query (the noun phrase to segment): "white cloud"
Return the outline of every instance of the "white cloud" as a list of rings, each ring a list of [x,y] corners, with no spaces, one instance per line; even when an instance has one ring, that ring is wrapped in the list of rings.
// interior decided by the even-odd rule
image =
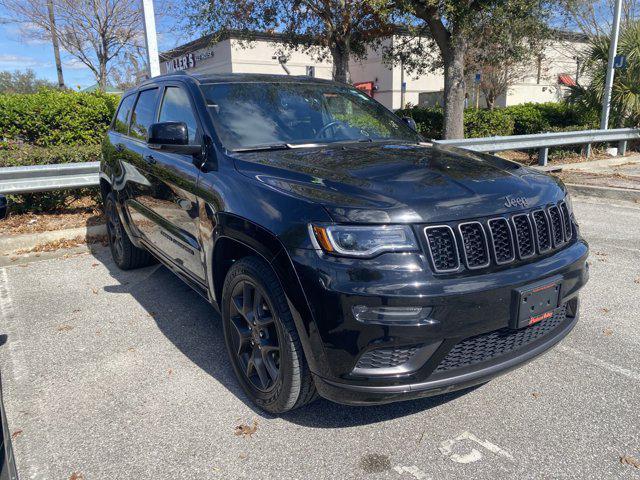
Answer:
[[[85,65],[77,59],[73,58],[63,61],[63,70],[67,69],[72,70],[83,70],[87,69],[86,65]]]
[[[39,67],[43,68],[51,65],[47,62],[42,61],[31,57],[12,54],[0,54],[0,69],[5,69],[18,68],[20,69],[27,68]]]

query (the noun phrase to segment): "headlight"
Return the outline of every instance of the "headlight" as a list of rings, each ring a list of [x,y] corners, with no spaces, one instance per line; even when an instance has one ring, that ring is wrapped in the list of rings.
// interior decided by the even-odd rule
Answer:
[[[312,239],[324,252],[338,255],[354,257],[370,257],[385,252],[405,252],[418,250],[418,246],[413,232],[409,226],[402,225],[396,226],[341,226],[337,225],[327,226],[310,225],[310,232]]]

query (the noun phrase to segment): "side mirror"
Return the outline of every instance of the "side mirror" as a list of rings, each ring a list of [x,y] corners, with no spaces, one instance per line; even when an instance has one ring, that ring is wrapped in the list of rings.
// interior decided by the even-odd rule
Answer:
[[[410,117],[402,117],[402,119],[413,131],[417,132],[418,130],[417,125],[414,119]]]
[[[150,148],[157,150],[165,151],[170,153],[191,154],[201,153],[202,147],[199,145],[189,145],[188,130],[187,125],[183,122],[161,122],[150,125],[148,132],[148,139],[147,143]]]
[[[0,220],[5,219],[8,213],[7,199],[4,195],[0,195]]]

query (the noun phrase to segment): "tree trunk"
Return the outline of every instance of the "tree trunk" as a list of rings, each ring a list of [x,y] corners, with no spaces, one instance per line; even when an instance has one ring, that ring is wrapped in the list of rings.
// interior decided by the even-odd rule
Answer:
[[[49,16],[50,30],[57,73],[58,86],[61,90],[65,87],[61,62],[59,46],[55,22],[55,17],[54,13],[53,0],[47,0],[48,14]]]
[[[334,45],[330,48],[333,64],[333,80],[342,83],[350,83],[351,80],[349,68],[350,52],[350,47],[348,41],[341,40],[343,41],[334,41]]]
[[[464,108],[466,88],[465,75],[465,42],[458,40],[451,44],[450,50],[444,56],[444,72],[445,76],[444,99],[445,105],[443,134],[445,139],[455,139],[464,138]]]
[[[107,82],[107,66],[106,61],[101,58],[100,60],[99,58],[99,69],[98,86],[101,91],[105,91],[106,90]]]

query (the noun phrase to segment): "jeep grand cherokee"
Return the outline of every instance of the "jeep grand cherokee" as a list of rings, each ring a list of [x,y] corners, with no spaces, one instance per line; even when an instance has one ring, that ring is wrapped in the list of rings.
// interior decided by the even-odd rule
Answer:
[[[351,86],[311,78],[250,75],[190,75],[180,73],[153,78],[124,95],[104,143],[100,177],[113,259],[121,269],[132,269],[159,260],[220,311],[227,352],[240,385],[255,403],[269,412],[286,412],[320,396],[345,404],[381,403],[439,394],[479,384],[524,363],[557,344],[574,326],[578,317],[578,292],[588,279],[588,244],[581,238],[566,189],[559,180],[507,160],[425,142],[408,123]]]

